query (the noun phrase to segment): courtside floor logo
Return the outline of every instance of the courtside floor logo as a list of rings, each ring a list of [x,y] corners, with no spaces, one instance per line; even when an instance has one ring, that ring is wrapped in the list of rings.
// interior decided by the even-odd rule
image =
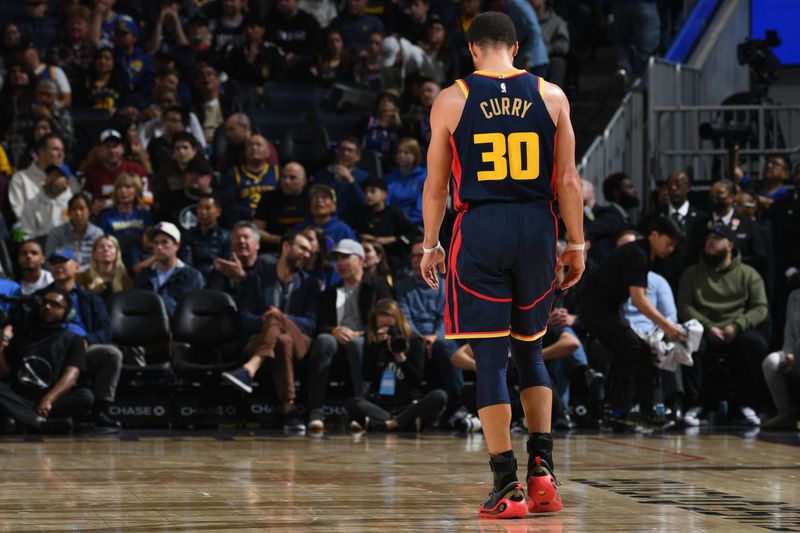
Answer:
[[[736,522],[741,525],[757,527],[773,531],[792,532],[800,532],[800,509],[784,502],[749,500],[743,497],[690,484],[664,479],[643,480],[639,479],[614,479],[602,481],[586,479],[569,479],[572,481],[630,497],[643,504],[670,505],[681,509]]]

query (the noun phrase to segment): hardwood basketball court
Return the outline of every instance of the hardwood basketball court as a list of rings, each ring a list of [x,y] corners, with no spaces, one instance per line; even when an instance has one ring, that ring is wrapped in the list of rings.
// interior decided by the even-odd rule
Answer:
[[[418,435],[329,435],[319,438],[255,432],[126,432],[117,437],[17,437],[0,441],[0,531],[152,531],[399,532],[470,531],[531,532],[594,531],[800,531],[800,441],[797,434],[668,434],[657,436],[568,435],[557,437],[557,468],[566,509],[555,515],[531,515],[523,520],[497,522],[477,520],[477,506],[490,490],[487,455],[481,435],[422,434]],[[524,435],[513,441],[520,457],[524,448]]]

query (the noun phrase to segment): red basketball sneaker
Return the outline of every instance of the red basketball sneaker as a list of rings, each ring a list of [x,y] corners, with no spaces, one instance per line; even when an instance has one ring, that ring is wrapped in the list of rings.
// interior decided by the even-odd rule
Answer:
[[[479,517],[483,519],[499,519],[522,518],[527,514],[524,491],[521,483],[517,481],[510,483],[499,492],[492,491],[488,500],[481,505],[479,513]]]
[[[528,509],[531,513],[554,512],[560,511],[563,507],[561,498],[558,492],[556,479],[546,466],[542,465],[541,457],[536,456],[536,467],[530,472],[527,483],[528,492],[529,498]]]

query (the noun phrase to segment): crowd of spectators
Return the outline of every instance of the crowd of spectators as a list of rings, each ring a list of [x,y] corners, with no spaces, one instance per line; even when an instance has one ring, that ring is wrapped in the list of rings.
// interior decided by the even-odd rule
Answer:
[[[0,406],[7,417],[25,430],[65,431],[74,419],[89,419],[99,426],[117,427],[107,408],[114,403],[123,365],[147,363],[148,349],[121,350],[113,344],[109,311],[113,295],[136,288],[158,294],[171,316],[185,294],[203,288],[227,292],[237,304],[242,339],[240,367],[220,375],[220,383],[251,393],[256,383],[273,389],[286,426],[323,429],[330,373],[337,365],[346,367],[348,407],[354,428],[393,430],[447,422],[471,406],[463,372],[475,371],[469,348],[443,338],[443,290],[429,289],[420,276],[422,201],[431,104],[441,89],[473,69],[464,37],[472,19],[484,8],[512,13],[520,39],[518,66],[568,87],[595,43],[587,24],[606,21],[600,2],[528,0],[459,1],[302,0],[128,1],[27,0],[2,7],[0,38],[0,286],[7,315],[0,361]],[[686,203],[690,185],[684,173],[669,176],[659,213],[676,220],[682,235],[662,261],[641,263],[663,275],[658,309],[677,293],[669,323],[696,317],[708,330],[702,353],[730,352],[737,380],[754,382],[732,408],[752,423],[770,400],[752,373],[761,362],[784,428],[794,418],[793,399],[780,384],[795,354],[797,303],[785,312],[787,294],[798,284],[798,252],[779,243],[797,241],[796,196],[787,185],[789,161],[772,157],[763,177],[742,188],[723,180],[713,186],[708,215]],[[585,324],[581,290],[592,285],[592,266],[613,258],[620,236],[629,232],[639,197],[626,176],[614,175],[602,187],[610,206],[594,207],[589,187],[585,188],[590,267],[582,285],[560,295],[543,345],[556,388],[557,426],[572,427],[579,402],[599,419],[608,383],[628,354],[614,354]],[[275,104],[270,91],[282,84],[296,91],[322,94],[321,105],[356,116],[351,129],[334,138],[330,150],[304,161],[285,158],[280,136],[260,131],[252,113]],[[686,424],[699,420],[710,376],[699,363],[693,372],[670,381],[665,397],[637,398],[640,411],[664,404]],[[652,2],[616,2],[612,12],[621,22],[647,10],[646,31],[652,31]],[[787,341],[767,358],[770,341],[786,323]],[[654,45],[650,34],[646,50],[633,50],[632,72]],[[624,40],[642,40],[620,32],[621,55],[628,53]],[[641,278],[629,282],[649,288],[652,276]],[[612,407],[636,410],[627,399]],[[643,240],[665,235],[658,227]],[[715,273],[735,268],[729,279]]]

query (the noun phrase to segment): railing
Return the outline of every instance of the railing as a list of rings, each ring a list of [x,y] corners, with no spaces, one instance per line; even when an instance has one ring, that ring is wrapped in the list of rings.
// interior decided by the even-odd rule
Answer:
[[[645,175],[644,112],[644,96],[640,88],[636,87],[625,96],[602,135],[597,136],[579,163],[578,170],[582,178],[591,182],[599,192],[604,178],[615,172],[625,172],[634,182],[637,187],[641,187]],[[601,194],[597,194],[597,200],[601,205],[605,201]]]
[[[738,150],[745,174],[758,175],[763,167],[766,156],[773,154],[791,155],[800,153],[800,105],[764,105],[716,106],[654,106],[651,111],[653,122],[659,126],[653,129],[651,147],[653,180],[664,180],[670,171],[678,169],[687,170],[697,178],[709,180],[715,177],[715,162],[729,154],[724,138],[714,141],[702,139],[699,132],[701,124],[740,125],[744,131],[738,138],[729,137],[729,141],[738,141]]]

